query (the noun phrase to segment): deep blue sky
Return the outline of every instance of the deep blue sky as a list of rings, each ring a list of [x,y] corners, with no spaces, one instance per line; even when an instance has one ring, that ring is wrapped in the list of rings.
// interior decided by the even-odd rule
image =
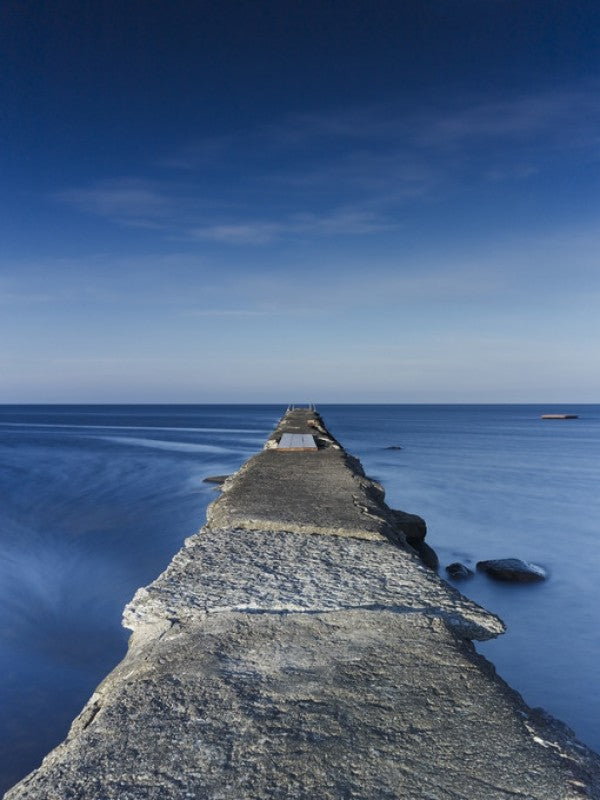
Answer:
[[[600,395],[599,306],[600,4],[595,0],[466,0],[249,2],[10,2],[0,12],[2,67],[2,221],[0,265],[0,402],[172,401],[595,402]]]

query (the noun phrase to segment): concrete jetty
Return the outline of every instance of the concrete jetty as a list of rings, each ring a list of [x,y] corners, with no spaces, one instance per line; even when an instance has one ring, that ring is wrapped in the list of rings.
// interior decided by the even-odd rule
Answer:
[[[165,571],[149,586],[139,589],[124,611],[124,625],[132,631],[127,656],[101,684],[74,722],[66,740],[46,757],[41,766],[6,794],[6,800],[203,800],[341,800],[460,800],[600,798],[600,757],[575,740],[568,728],[541,710],[530,709],[475,650],[472,641],[492,638],[505,631],[502,621],[455,590],[424,565],[413,546],[423,539],[425,527],[419,518],[387,507],[383,490],[337,442],[315,410],[297,409],[287,412],[261,451],[222,483],[222,494],[209,509],[206,527],[188,540]],[[316,448],[278,448],[284,434],[312,437]]]

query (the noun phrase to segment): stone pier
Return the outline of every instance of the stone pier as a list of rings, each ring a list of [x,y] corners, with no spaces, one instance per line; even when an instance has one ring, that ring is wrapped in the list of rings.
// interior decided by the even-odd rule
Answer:
[[[382,486],[365,476],[360,464],[331,436],[317,412],[302,409],[287,412],[263,449],[223,484],[221,496],[209,509],[206,527],[189,539],[162,575],[137,593],[124,611],[124,625],[133,631],[127,655],[90,698],[64,742],[6,796],[7,800],[263,800],[460,800],[600,798],[600,758],[577,741],[567,727],[540,710],[530,709],[475,650],[472,641],[493,638],[505,630],[501,620],[460,594],[423,563],[418,553],[426,529],[420,518],[388,508]],[[309,435],[318,447],[293,449]],[[286,432],[286,448],[277,447]]]

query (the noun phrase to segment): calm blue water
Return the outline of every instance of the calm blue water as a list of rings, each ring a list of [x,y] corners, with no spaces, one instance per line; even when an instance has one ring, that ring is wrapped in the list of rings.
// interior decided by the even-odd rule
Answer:
[[[96,685],[125,653],[127,634],[120,626],[121,610],[137,588],[149,582],[165,567],[184,539],[203,524],[206,505],[218,495],[204,476],[232,472],[259,448],[285,408],[278,406],[0,406],[0,753],[0,792],[36,766],[49,749],[63,739],[70,723]],[[477,646],[531,705],[541,705],[569,723],[583,740],[600,750],[600,660],[600,552],[600,406],[323,406],[319,408],[332,431],[349,450],[360,457],[367,473],[384,484],[390,506],[422,514],[428,522],[428,537],[444,565],[458,559],[470,564],[485,558],[516,556],[542,563],[550,572],[550,581],[533,587],[496,584],[479,574],[460,589],[505,619],[510,632],[496,641]],[[556,410],[580,413],[578,421],[541,422],[539,414]],[[384,450],[387,445],[402,445],[401,451]]]

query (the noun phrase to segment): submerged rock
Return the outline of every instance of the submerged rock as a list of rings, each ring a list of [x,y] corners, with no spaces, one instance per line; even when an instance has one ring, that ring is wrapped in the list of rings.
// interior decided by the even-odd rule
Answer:
[[[459,562],[454,562],[446,566],[446,570],[449,575],[456,580],[471,578],[474,574],[473,570],[472,570],[465,565]]]
[[[538,565],[515,558],[509,558],[507,559],[502,559],[482,561],[477,562],[477,568],[485,572],[492,577],[498,580],[514,582],[536,582],[545,580],[548,577],[546,571]]]

